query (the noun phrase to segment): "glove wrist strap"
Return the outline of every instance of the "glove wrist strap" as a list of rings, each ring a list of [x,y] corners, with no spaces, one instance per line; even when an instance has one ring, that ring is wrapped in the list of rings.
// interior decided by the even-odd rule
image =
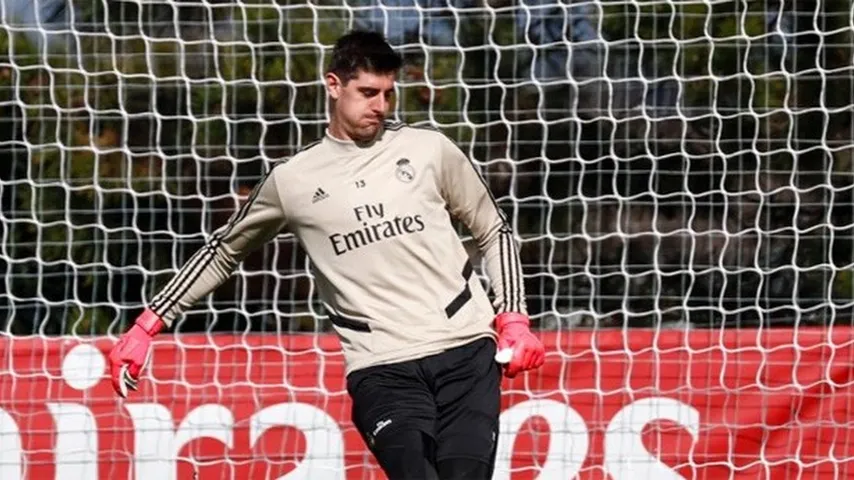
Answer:
[[[521,323],[528,327],[530,326],[530,322],[529,318],[525,315],[521,313],[511,312],[504,312],[495,317],[495,326],[496,330],[500,333],[504,329],[506,325],[513,323]]]
[[[160,316],[150,309],[147,309],[136,319],[135,324],[139,326],[150,336],[156,336],[165,326],[165,324]]]

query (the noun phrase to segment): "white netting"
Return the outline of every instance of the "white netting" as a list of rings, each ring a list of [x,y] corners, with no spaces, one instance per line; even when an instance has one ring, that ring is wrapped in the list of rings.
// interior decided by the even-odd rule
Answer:
[[[854,20],[851,1],[763,2],[614,1],[610,2],[385,0],[381,1],[100,1],[84,2],[3,0],[0,39],[0,191],[2,198],[0,309],[7,335],[80,338],[122,332],[153,294],[235,210],[269,165],[321,136],[326,119],[322,72],[335,38],[352,27],[381,29],[405,57],[393,116],[403,121],[431,123],[451,135],[480,166],[520,236],[530,312],[538,329],[563,333],[566,328],[616,329],[629,338],[636,327],[651,328],[656,335],[673,329],[783,327],[797,329],[850,322],[854,300],[851,199]],[[234,277],[177,323],[176,332],[237,332],[246,351],[253,351],[253,333],[297,333],[318,337],[330,327],[319,307],[305,258],[292,238],[284,236],[244,262]],[[341,359],[315,344],[317,405],[345,392],[328,388],[321,375]],[[546,379],[534,378],[508,395],[570,394]],[[551,352],[565,373],[576,357]],[[18,386],[9,384],[0,399],[23,398]],[[593,343],[578,356],[607,354]],[[745,349],[766,360],[764,343]],[[570,464],[585,455],[554,454]],[[214,402],[225,395],[214,382]]]

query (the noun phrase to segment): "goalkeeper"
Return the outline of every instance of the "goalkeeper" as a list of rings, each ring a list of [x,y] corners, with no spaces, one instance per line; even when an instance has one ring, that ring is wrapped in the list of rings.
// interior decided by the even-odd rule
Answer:
[[[109,355],[113,386],[123,398],[136,384],[150,352],[152,337],[171,326],[179,315],[225,281],[244,257],[282,232],[293,233],[310,257],[320,298],[340,339],[346,363],[347,389],[352,401],[352,420],[384,471],[391,480],[446,478],[487,479],[493,475],[499,421],[501,372],[511,378],[544,362],[544,347],[529,329],[519,256],[510,226],[472,163],[457,146],[440,132],[386,121],[401,60],[380,34],[355,30],[337,40],[325,78],[331,117],[325,136],[284,162],[274,164],[241,207],[156,295]],[[494,296],[492,302],[475,276],[467,253],[452,224],[450,214],[466,225],[478,243]],[[500,365],[496,353],[508,354]]]

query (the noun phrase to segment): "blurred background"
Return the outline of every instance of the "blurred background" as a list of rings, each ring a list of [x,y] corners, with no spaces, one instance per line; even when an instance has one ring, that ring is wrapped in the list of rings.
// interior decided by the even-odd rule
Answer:
[[[454,138],[479,166],[513,222],[521,243],[530,312],[539,328],[725,328],[852,323],[854,255],[852,206],[854,135],[854,21],[851,0],[670,2],[506,0],[261,1],[0,0],[0,202],[0,328],[14,335],[116,334],[124,330],[157,290],[236,209],[270,165],[320,137],[327,121],[322,73],[335,39],[351,28],[381,29],[404,56],[393,117],[407,122],[432,124]],[[308,261],[291,236],[285,236],[250,256],[230,280],[188,313],[175,331],[317,332],[330,329],[306,269]]]

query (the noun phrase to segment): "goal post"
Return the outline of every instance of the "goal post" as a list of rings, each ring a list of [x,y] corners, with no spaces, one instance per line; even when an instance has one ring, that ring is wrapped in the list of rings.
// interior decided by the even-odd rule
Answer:
[[[104,354],[153,295],[238,207],[271,164],[323,135],[328,114],[322,73],[336,37],[355,27],[382,31],[404,58],[391,117],[438,128],[453,138],[479,167],[518,236],[531,318],[549,350],[545,369],[505,383],[496,478],[629,478],[630,474],[674,478],[775,478],[786,475],[845,476],[854,461],[848,406],[854,397],[850,365],[854,350],[854,173],[854,19],[851,1],[608,1],[250,0],[68,2],[4,0],[0,5],[0,357],[0,478],[184,478],[379,478],[380,473],[350,422],[340,353],[317,294],[305,254],[288,234],[251,255],[220,289],[194,306],[157,344],[153,367],[136,398],[116,404],[104,368]]]

